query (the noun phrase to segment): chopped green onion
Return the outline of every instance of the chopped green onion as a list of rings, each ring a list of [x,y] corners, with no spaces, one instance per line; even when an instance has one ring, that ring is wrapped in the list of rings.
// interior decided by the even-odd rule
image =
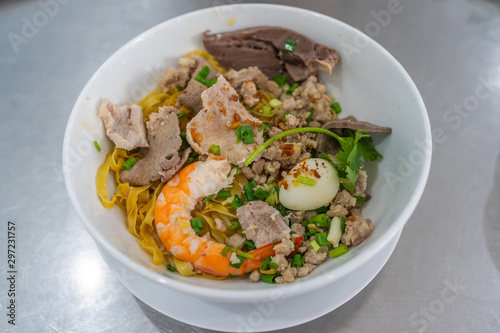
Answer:
[[[186,88],[187,87],[178,87],[178,91],[184,91]]]
[[[312,149],[310,153],[312,158],[317,158],[318,156],[318,154],[316,150],[314,149]]]
[[[210,147],[211,152],[215,155],[221,154],[220,153],[220,146],[218,145],[212,144]]]
[[[236,253],[236,257],[241,261],[238,263],[231,263],[230,261],[229,266],[231,266],[236,268],[240,268],[241,265],[245,259],[245,258],[237,254]]]
[[[325,213],[329,210],[329,206],[324,206],[322,207],[321,207],[317,209],[315,209],[316,212],[321,213]]]
[[[285,50],[291,53],[293,52],[296,46],[297,42],[297,41],[289,39],[287,39],[284,48]]]
[[[275,206],[276,204],[276,198],[275,200],[274,194],[270,193],[272,194],[269,194],[265,200],[265,202],[271,206]]]
[[[258,129],[258,131],[262,132],[265,128],[267,126],[265,124],[261,124]]]
[[[304,237],[307,241],[308,240],[312,237],[310,236],[313,236],[314,232],[312,232],[309,230],[308,229],[305,233]]]
[[[310,242],[311,247],[316,251],[318,251],[320,247],[320,245],[318,244],[316,240],[314,240]]]
[[[263,105],[262,108],[262,114],[266,116],[268,116],[272,115],[272,112],[270,107],[265,105]]]
[[[123,163],[122,168],[126,170],[130,170],[132,167],[136,162],[136,160],[132,157],[130,157],[127,161]]]
[[[307,117],[306,122],[308,123],[312,120],[314,112],[314,110],[316,109],[312,108],[310,110],[310,115]]]
[[[207,79],[208,74],[209,76],[210,70],[208,66],[204,66],[195,78],[195,80],[207,86],[211,86],[210,83],[212,82],[212,78],[210,81],[208,80]],[[213,83],[212,84],[213,86]]]
[[[330,105],[330,106],[335,112],[337,114],[341,113],[342,109],[339,103],[337,102],[335,102]]]
[[[306,228],[310,223],[308,219],[305,219],[300,222],[302,226]]]
[[[327,239],[327,235],[326,232],[322,232],[320,233],[316,233],[315,238],[316,236],[316,242],[321,246],[326,246],[330,245],[330,243]]]
[[[309,221],[311,222],[309,223],[315,224],[320,227],[323,227],[327,225],[327,219],[325,214],[318,214],[318,215],[311,217]]]
[[[207,78],[207,76],[208,76],[210,72],[210,68],[207,66],[203,66],[201,70],[198,75],[202,76],[203,78]]]
[[[230,273],[229,273],[227,277],[227,279],[230,279],[240,277],[238,275],[234,275]]]
[[[282,216],[286,216],[286,211],[284,206],[280,203],[278,203],[277,208],[280,212],[280,213]]]
[[[261,187],[254,192],[254,196],[258,198],[259,199],[263,200],[267,198],[269,194],[269,192],[264,190]]]
[[[285,85],[287,82],[287,78],[283,76],[275,76],[274,75],[273,80],[281,86]]]
[[[345,254],[349,251],[349,249],[346,245],[342,244],[342,245],[329,251],[328,253],[331,258],[336,258]]]
[[[244,241],[247,246],[248,251],[255,250],[256,248],[256,247],[253,241],[248,239]]]
[[[96,140],[93,142],[95,147],[98,152],[102,151],[101,150],[101,148],[98,142]]]
[[[297,267],[298,268],[302,267],[305,261],[305,259],[301,254],[297,253],[298,254],[294,254],[292,264],[293,267]]]
[[[254,189],[257,185],[257,184],[254,180],[243,187],[243,199],[246,201],[252,201],[256,199],[254,194],[253,187]]]
[[[295,89],[299,87],[299,84],[298,83],[294,83],[286,92],[287,95],[292,95],[292,94],[295,90]]]
[[[283,103],[283,102],[277,99],[273,99],[269,101],[270,106],[273,108],[275,108],[282,105]]]
[[[211,78],[208,82],[208,86],[211,87],[218,82],[218,79],[216,78]]]
[[[180,136],[183,142],[187,142],[186,133],[186,131],[184,131],[180,133]]]
[[[213,194],[208,196],[203,200],[203,203],[205,203],[210,200],[215,196]]]
[[[204,228],[202,219],[199,217],[197,217],[190,220],[190,221],[192,229],[194,230],[197,235],[199,235],[200,230],[201,230]]]
[[[248,166],[256,156],[270,145],[275,141],[284,137],[291,134],[302,132],[316,132],[325,134],[333,137],[342,143],[346,140],[335,133],[325,129],[317,127],[306,127],[304,128],[297,128],[285,131],[277,135],[272,137],[259,147],[247,158],[245,162],[245,166]]]
[[[344,233],[345,229],[345,217],[343,216],[341,217],[341,221],[340,228],[342,233]]]
[[[275,263],[274,262],[270,262],[269,265],[271,268],[277,269],[278,267],[279,266]]]
[[[261,280],[266,283],[275,284],[275,278],[279,275],[270,275],[262,274],[261,276]]]
[[[234,252],[237,252],[238,255],[244,258],[249,259],[254,259],[254,256],[252,254],[244,252],[240,250],[236,249],[234,249]]]
[[[266,256],[266,260],[263,261],[260,266],[259,269],[263,270],[267,270],[272,262],[271,258],[268,256]],[[278,267],[273,267],[276,268]]]
[[[243,202],[240,197],[236,194],[234,198],[231,202],[230,204],[234,209],[238,209],[239,207],[243,206]]]
[[[167,266],[166,266],[168,270],[175,272],[176,271],[176,267],[169,263],[167,263]]]
[[[252,126],[250,125],[241,125],[237,127],[235,131],[239,139],[245,144],[250,144],[255,143],[255,139]]]
[[[232,221],[230,224],[229,229],[233,230],[239,228],[240,226],[240,225],[239,221],[235,220],[237,221]]]
[[[225,257],[226,257],[229,252],[231,252],[232,248],[231,246],[227,245],[220,251],[220,253],[221,255]]]
[[[184,111],[181,112],[181,113],[177,115],[178,119],[180,119],[186,116],[186,112]]]
[[[365,201],[366,197],[362,196],[360,196],[354,195],[354,198],[356,198],[356,203],[359,205],[363,205]]]
[[[219,199],[226,199],[230,197],[231,197],[231,191],[227,190],[220,190],[217,194],[216,198]]]
[[[312,186],[316,185],[317,181],[313,179],[307,177],[301,176],[297,176],[296,180],[297,182],[308,186]]]

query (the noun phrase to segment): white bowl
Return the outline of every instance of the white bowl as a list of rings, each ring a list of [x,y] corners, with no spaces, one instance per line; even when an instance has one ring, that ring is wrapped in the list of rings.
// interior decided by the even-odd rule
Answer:
[[[268,300],[274,291],[288,297],[296,297],[363,272],[373,278],[380,268],[367,272],[362,271],[369,262],[382,255],[381,250],[397,237],[412,213],[422,194],[429,173],[431,156],[431,138],[430,125],[424,104],[416,87],[402,66],[380,45],[356,29],[330,17],[302,9],[276,5],[244,4],[209,8],[189,13],[162,23],[139,35],[116,52],[101,66],[86,85],[76,102],[67,125],[63,148],[63,161],[65,181],[70,198],[80,219],[108,261],[113,261],[111,268],[128,288],[138,297],[150,305],[150,294],[169,290],[219,302],[245,303]],[[106,96],[113,102],[133,103],[156,88],[156,82],[165,69],[176,66],[180,56],[192,50],[202,48],[201,33],[207,29],[218,32],[266,25],[279,26],[295,30],[323,44],[334,47],[340,52],[342,60],[331,76],[321,73],[320,77],[343,106],[342,116],[354,115],[359,119],[394,128],[390,136],[379,135],[374,138],[378,149],[384,157],[380,162],[368,164],[369,192],[372,196],[363,211],[363,215],[374,220],[375,229],[368,239],[340,258],[326,261],[309,276],[289,285],[252,284],[246,280],[211,281],[197,278],[185,278],[154,266],[150,258],[127,231],[124,213],[119,208],[105,209],[97,198],[95,184],[95,175],[106,154],[112,150],[112,144],[105,137],[101,120],[97,117],[97,108]],[[99,154],[93,146],[94,139],[100,143],[102,150]],[[353,286],[353,297],[360,289]]]

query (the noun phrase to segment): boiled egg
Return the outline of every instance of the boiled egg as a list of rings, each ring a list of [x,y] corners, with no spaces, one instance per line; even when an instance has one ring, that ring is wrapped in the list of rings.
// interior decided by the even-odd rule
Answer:
[[[318,158],[304,159],[291,170],[288,173],[280,183],[279,200],[284,207],[293,210],[313,210],[324,206],[330,203],[338,192],[340,183],[338,178],[337,171],[325,160]]]

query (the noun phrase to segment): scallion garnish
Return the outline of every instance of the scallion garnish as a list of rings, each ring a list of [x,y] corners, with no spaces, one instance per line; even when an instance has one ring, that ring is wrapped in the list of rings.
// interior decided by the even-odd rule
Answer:
[[[217,79],[215,78],[211,78],[210,80],[206,79],[210,72],[210,68],[208,66],[204,66],[195,78],[195,80],[205,85],[210,87],[216,83],[217,83]]]
[[[167,263],[167,266],[166,266],[168,270],[175,272],[176,271],[176,267],[169,263]]]
[[[203,200],[203,203],[205,203],[210,200],[215,196],[213,194],[208,196]]]
[[[218,145],[212,144],[210,147],[210,151],[215,155],[221,154],[220,153],[220,146]]]
[[[280,213],[282,216],[286,216],[286,211],[284,206],[280,203],[278,203],[277,208],[280,212]]]
[[[343,216],[342,215],[341,220],[340,229],[343,234],[345,230],[345,217]]]
[[[229,229],[233,230],[239,228],[240,226],[240,225],[239,221],[235,220],[237,221],[232,221],[230,224]]]
[[[194,230],[197,235],[199,235],[201,229],[202,230],[204,228],[202,219],[200,217],[196,217],[190,220],[190,221],[192,229]]]
[[[316,242],[321,246],[326,246],[330,245],[330,242],[327,240],[327,236],[326,232],[320,232],[322,233],[317,233],[315,234]]]
[[[184,91],[186,88],[187,87],[178,87],[178,91]]]
[[[335,102],[330,105],[330,106],[335,112],[337,114],[341,113],[342,109],[339,103],[337,102]]]
[[[331,258],[336,258],[345,254],[349,251],[349,249],[346,245],[342,244],[342,245],[329,251],[328,253]]]
[[[180,119],[186,116],[186,112],[184,111],[181,112],[181,113],[177,115],[178,119]]]
[[[291,53],[293,52],[296,46],[297,42],[297,41],[289,39],[287,39],[284,48],[285,50]]]
[[[247,247],[248,251],[251,251],[256,249],[256,247],[253,241],[248,239],[244,241],[246,242],[245,243]]]
[[[225,257],[226,257],[229,252],[231,252],[232,247],[228,245],[226,245],[220,252],[221,255]]]
[[[283,102],[279,100],[274,98],[275,99],[273,99],[269,101],[269,105],[273,108],[275,108],[282,105],[283,103]]]
[[[366,197],[362,196],[360,196],[354,195],[354,198],[356,198],[356,203],[359,205],[363,205],[366,199]]]
[[[211,78],[208,82],[208,86],[211,87],[218,82],[218,79],[214,78]]]
[[[274,75],[273,80],[281,86],[285,85],[287,82],[287,78],[283,76],[275,76]]]
[[[265,105],[263,105],[262,108],[262,114],[266,116],[268,116],[272,115],[272,112],[270,107]]]
[[[246,201],[252,201],[256,199],[253,189],[254,188],[258,185],[257,184],[254,180],[243,187],[243,199]]]
[[[278,275],[277,274],[273,275],[269,275],[263,274],[261,276],[261,280],[266,283],[275,284],[275,279]]]
[[[261,124],[258,129],[258,131],[262,132],[265,128],[267,126],[265,124]]]
[[[217,194],[216,198],[219,199],[226,199],[230,197],[231,197],[231,191],[227,190],[220,190]]]
[[[245,144],[250,144],[255,143],[255,139],[252,126],[250,125],[241,125],[237,127],[235,131],[239,139]]]
[[[236,257],[241,261],[238,263],[231,263],[230,261],[229,266],[231,266],[236,268],[240,268],[241,265],[245,259],[243,256],[236,254]]]
[[[302,267],[305,261],[305,259],[301,254],[297,253],[293,256],[292,266],[295,267],[299,268]]]
[[[254,192],[254,196],[261,200],[265,200],[268,197],[269,193],[269,192],[264,190],[261,188],[260,188],[255,191]]]
[[[297,176],[296,180],[297,182],[308,186],[312,186],[316,185],[317,181],[313,179],[303,176]]]
[[[304,227],[306,228],[310,223],[308,219],[305,219],[301,221],[300,224]]]
[[[310,115],[307,117],[306,122],[308,123],[312,120],[314,112],[314,110],[316,109],[312,108],[310,110]]]
[[[321,207],[317,209],[315,209],[316,212],[321,213],[325,213],[329,210],[329,206],[324,206],[322,207]]]
[[[239,197],[237,193],[234,198],[230,203],[230,204],[234,209],[238,209],[239,207],[243,206],[243,202],[240,197]]]
[[[295,90],[295,89],[299,87],[299,84],[298,83],[294,83],[286,92],[287,95],[292,95],[292,94]]]
[[[126,170],[130,170],[131,169],[134,164],[135,166],[136,160],[132,157],[130,157],[127,161],[123,163],[122,168]]]
[[[318,214],[318,215],[311,217],[309,220],[310,223],[313,224],[317,225],[319,227],[323,227],[327,225],[327,219],[325,214]]]
[[[314,240],[310,242],[310,246],[316,251],[318,251],[320,247],[320,245],[316,242],[318,241]]]
[[[271,206],[275,206],[276,204],[276,198],[275,200],[274,194],[270,193],[272,194],[269,194],[265,200],[265,202]]]
[[[93,142],[95,147],[98,152],[102,151],[101,150],[101,148],[98,142],[96,140]]]

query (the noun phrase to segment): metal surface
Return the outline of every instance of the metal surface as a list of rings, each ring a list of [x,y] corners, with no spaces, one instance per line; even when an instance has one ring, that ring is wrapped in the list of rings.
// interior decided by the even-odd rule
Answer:
[[[390,0],[344,1],[289,1],[285,4],[307,8],[335,17],[368,33],[398,59],[416,83],[426,103],[434,132],[435,147],[430,178],[421,202],[404,230],[394,254],[378,276],[360,293],[340,308],[314,321],[285,331],[293,332],[500,332],[500,2],[454,0],[418,1],[402,0],[399,6],[392,8]],[[149,27],[173,17],[199,8],[240,1],[59,1],[57,6],[43,7],[54,0],[0,2],[0,163],[3,174],[0,195],[1,228],[0,233],[0,298],[1,302],[0,331],[27,332],[200,332],[205,330],[188,326],[160,314],[133,297],[110,272],[101,258],[92,240],[78,221],[67,197],[61,173],[61,147],[66,122],[73,104],[83,86],[100,65],[120,46]],[[7,323],[8,303],[7,229],[9,220],[16,224],[16,327]]]

